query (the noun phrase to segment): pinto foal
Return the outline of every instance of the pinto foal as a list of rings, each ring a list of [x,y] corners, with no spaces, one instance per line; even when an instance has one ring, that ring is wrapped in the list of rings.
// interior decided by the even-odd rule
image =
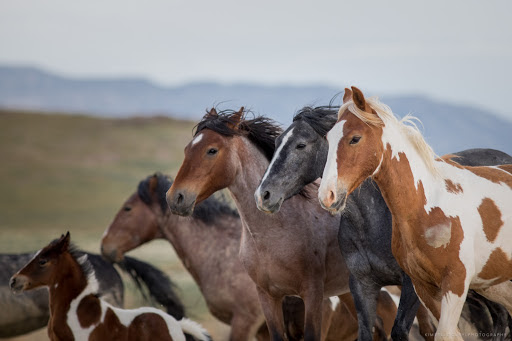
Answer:
[[[70,236],[69,232],[38,252],[30,262],[11,278],[10,285],[13,292],[19,292],[43,286],[48,286],[50,295],[50,319],[48,325],[48,334],[51,340],[164,340],[173,341],[198,340],[210,340],[209,336],[199,324],[185,318],[178,321],[171,316],[155,308],[143,308],[127,310],[114,307],[98,297],[98,283],[93,269],[86,256],[78,256],[76,250],[70,244]]]

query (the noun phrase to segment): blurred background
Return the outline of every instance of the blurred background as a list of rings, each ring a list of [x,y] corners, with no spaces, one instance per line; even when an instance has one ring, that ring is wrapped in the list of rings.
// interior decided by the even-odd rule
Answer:
[[[134,192],[139,181],[156,171],[175,176],[183,157],[183,149],[192,136],[192,129],[208,108],[235,109],[243,105],[256,113],[269,116],[285,126],[291,122],[294,112],[305,105],[324,105],[347,86],[356,85],[367,95],[378,95],[399,117],[411,112],[422,120],[424,136],[439,155],[476,147],[496,148],[512,154],[512,111],[509,99],[512,86],[512,39],[511,2],[466,0],[414,2],[404,0],[376,1],[242,1],[124,0],[73,2],[62,0],[2,0],[0,9],[0,253],[16,253],[37,250],[67,230],[71,231],[74,242],[87,251],[98,252],[101,236],[126,198]],[[216,339],[225,339],[230,327],[216,321],[208,312],[197,288],[168,243],[158,240],[130,253],[163,269],[177,284],[190,316],[204,324]],[[46,331],[41,331],[16,340],[40,340],[46,338]],[[141,302],[131,290],[130,305],[137,306]]]

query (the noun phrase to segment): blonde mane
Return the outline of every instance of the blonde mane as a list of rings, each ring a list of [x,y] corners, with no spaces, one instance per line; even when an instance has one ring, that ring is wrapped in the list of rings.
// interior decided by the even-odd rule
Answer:
[[[372,126],[382,127],[389,123],[394,124],[413,146],[420,156],[431,173],[435,176],[439,176],[439,171],[436,166],[435,162],[438,157],[428,143],[426,142],[417,126],[416,122],[422,124],[419,119],[409,114],[399,120],[393,113],[390,107],[379,101],[377,97],[371,97],[364,100],[378,114],[369,113],[358,108],[353,101],[349,101],[343,104],[338,111],[338,119],[347,109],[366,124]]]

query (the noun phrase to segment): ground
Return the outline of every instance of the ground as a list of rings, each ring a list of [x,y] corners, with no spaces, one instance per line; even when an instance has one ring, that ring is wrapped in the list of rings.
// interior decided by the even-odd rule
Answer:
[[[183,158],[183,149],[191,138],[194,122],[180,121],[162,117],[119,119],[103,119],[80,115],[4,111],[0,112],[0,253],[17,253],[37,250],[67,231],[71,232],[73,242],[85,250],[98,253],[101,236],[126,198],[135,191],[139,181],[156,171],[175,175]],[[230,327],[219,322],[209,314],[199,290],[180,262],[170,245],[165,241],[155,241],[129,253],[162,269],[177,285],[190,317],[203,324],[215,339],[226,339]],[[127,278],[127,307],[139,306],[144,303]],[[46,333],[45,329],[13,340],[45,340]]]

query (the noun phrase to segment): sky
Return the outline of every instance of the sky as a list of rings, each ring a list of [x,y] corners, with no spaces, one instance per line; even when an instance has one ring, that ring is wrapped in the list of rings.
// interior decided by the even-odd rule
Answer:
[[[269,1],[221,0],[212,1],[174,0],[96,0],[80,1],[58,0],[0,0],[0,64],[37,66],[65,76],[95,78],[102,77],[143,77],[161,85],[178,85],[200,81],[211,81],[227,84],[240,83],[303,85],[320,84],[343,88],[354,84],[370,95],[379,95],[385,103],[385,95],[423,94],[435,99],[487,109],[512,120],[512,110],[509,99],[512,88],[512,0],[436,0],[425,1],[395,0],[324,1],[278,0]]]

